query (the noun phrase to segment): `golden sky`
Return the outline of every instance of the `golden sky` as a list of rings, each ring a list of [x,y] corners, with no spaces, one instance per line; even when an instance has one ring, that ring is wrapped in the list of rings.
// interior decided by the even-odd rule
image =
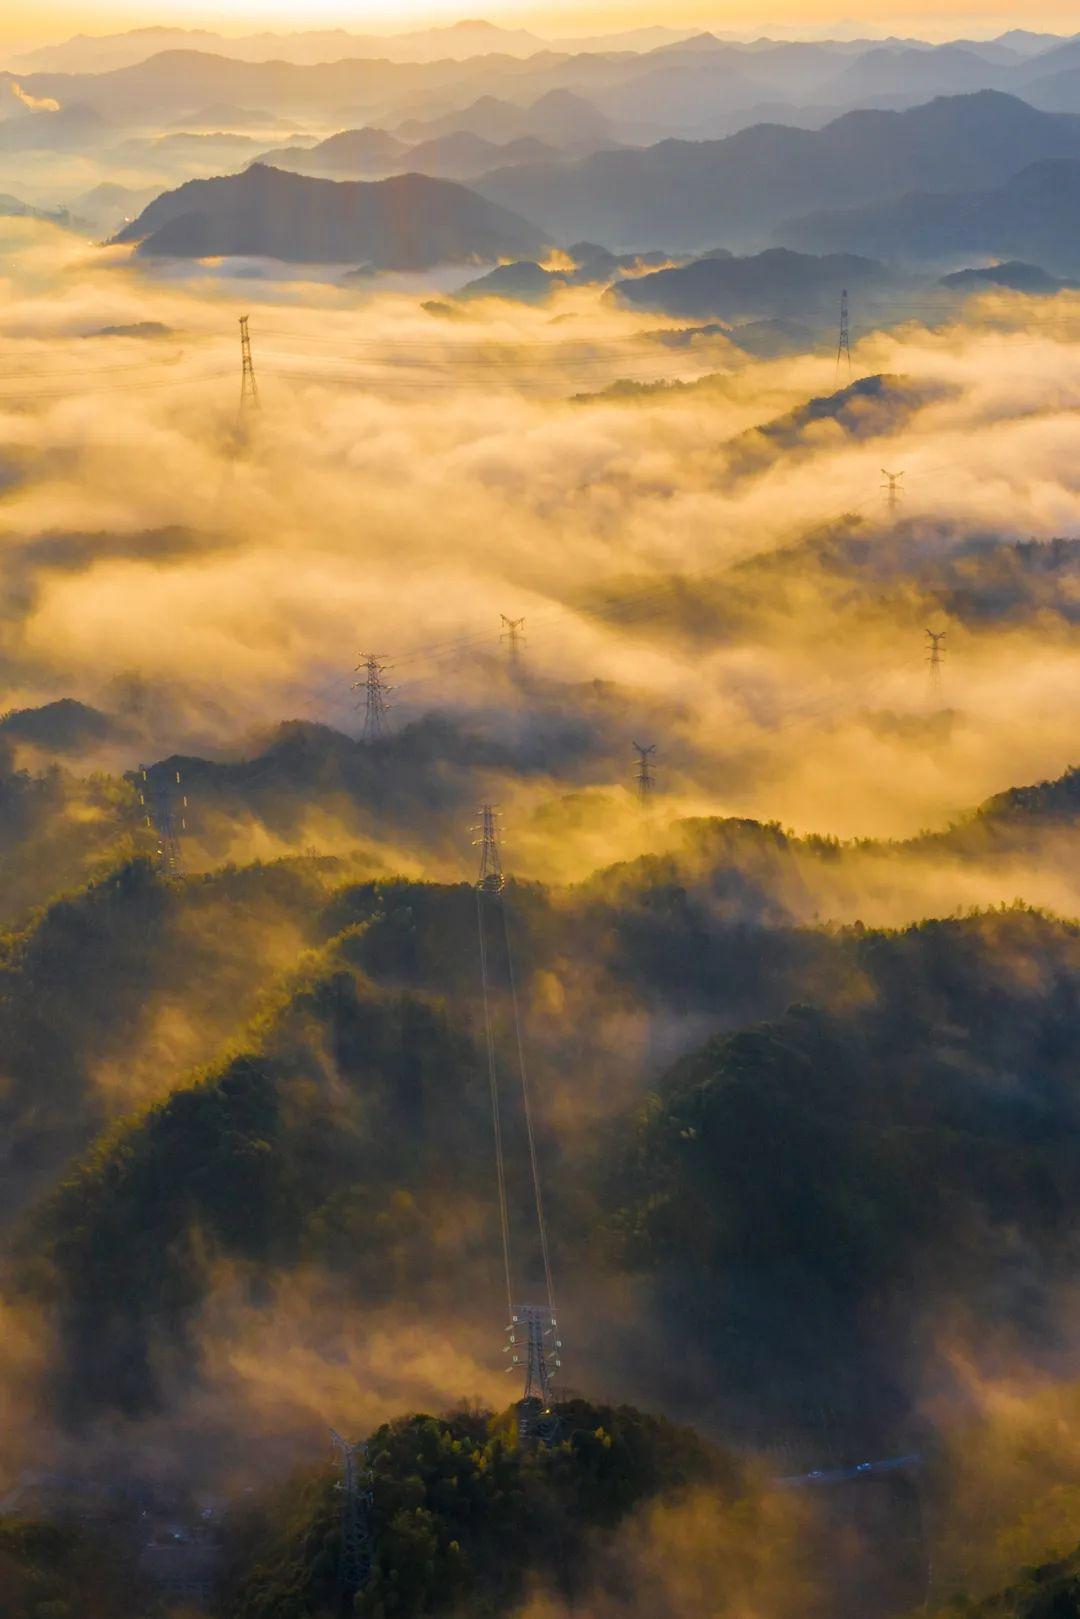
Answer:
[[[856,12],[844,13],[835,0],[766,0],[755,5],[736,0],[690,0],[671,10],[651,0],[577,4],[570,0],[485,0],[475,8],[458,0],[405,0],[380,5],[379,0],[313,0],[301,6],[297,0],[178,0],[162,10],[144,0],[106,0],[93,6],[82,0],[44,0],[33,8],[9,3],[0,4],[0,46],[6,49],[60,39],[78,31],[93,34],[148,24],[209,27],[233,33],[267,26],[281,31],[336,25],[359,31],[389,32],[454,21],[463,15],[478,14],[508,26],[524,26],[540,31],[574,34],[656,23],[745,31],[828,32],[832,24],[847,37],[863,29],[942,38],[969,33],[987,35],[1017,26],[1075,32],[1079,20],[1074,0],[1050,0],[1028,7],[998,5],[989,0],[864,0]]]

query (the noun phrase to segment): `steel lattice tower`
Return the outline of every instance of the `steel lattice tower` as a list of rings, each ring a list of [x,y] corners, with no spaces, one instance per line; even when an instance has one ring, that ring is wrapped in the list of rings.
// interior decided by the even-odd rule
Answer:
[[[943,706],[942,677],[941,671],[944,655],[943,644],[947,631],[936,632],[926,629],[925,634],[928,640],[927,653],[928,675],[928,693],[931,706],[939,710]]]
[[[499,639],[506,644],[508,662],[512,670],[520,669],[520,652],[526,641],[523,632],[525,621],[524,616],[513,620],[504,614],[500,614],[503,629]]]
[[[903,492],[900,482],[904,475],[903,471],[894,473],[882,468],[882,472],[887,482],[880,487],[886,492],[887,505],[890,515],[894,515]]]
[[[849,309],[848,292],[845,288],[841,294],[839,336],[836,363],[836,374],[839,379],[842,359],[846,358],[848,377],[852,373],[852,362],[850,348]]]
[[[371,742],[382,738],[386,733],[387,716],[391,705],[386,700],[387,693],[393,688],[383,682],[382,677],[390,666],[381,661],[382,654],[362,653],[356,672],[364,673],[364,679],[355,683],[353,689],[364,693],[363,741]]]
[[[634,742],[633,746],[638,756],[636,781],[639,799],[643,805],[649,803],[655,784],[655,779],[649,759],[656,751],[656,744],[645,746]]]
[[[158,840],[157,855],[159,868],[168,876],[181,876],[183,869],[180,835],[186,831],[187,795],[182,792],[180,771],[174,770],[174,782],[169,782],[166,775],[152,776],[144,766],[141,770],[142,787],[140,791],[140,800],[146,812],[146,824],[156,832]]]
[[[341,1543],[339,1579],[343,1600],[351,1605],[351,1600],[366,1584],[370,1576],[372,1564],[372,1511],[373,1507],[372,1476],[368,1463],[367,1446],[361,1442],[351,1443],[331,1429],[332,1442],[342,1457],[342,1477],[337,1487],[342,1492]]]
[[[481,808],[482,821],[473,829],[480,832],[481,836],[473,844],[481,849],[477,887],[480,892],[488,894],[501,893],[504,883],[496,826],[497,811],[493,805],[485,804]]]
[[[525,1304],[514,1311],[507,1329],[508,1338],[507,1351],[511,1357],[510,1365],[524,1368],[524,1392],[518,1407],[518,1440],[552,1442],[557,1435],[558,1419],[553,1409],[552,1369],[562,1366],[558,1352],[561,1347],[555,1315],[547,1308]],[[548,1339],[553,1350],[549,1365]]]
[[[239,416],[242,421],[251,410],[257,410],[259,406],[259,396],[253,363],[249,327],[249,315],[239,317],[241,345],[242,372]]]

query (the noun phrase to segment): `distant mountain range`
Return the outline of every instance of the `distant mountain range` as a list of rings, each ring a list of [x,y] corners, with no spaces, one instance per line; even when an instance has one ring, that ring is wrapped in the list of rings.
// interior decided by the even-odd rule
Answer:
[[[615,46],[608,41],[551,42],[481,22],[425,32],[436,48],[405,48],[395,58],[386,41],[357,40],[345,33],[250,37],[247,42],[176,30],[145,31],[111,42],[88,40],[19,58],[19,71],[0,75],[0,86],[22,84],[32,97],[86,105],[117,123],[198,116],[206,106],[234,108],[242,120],[261,108],[278,120],[309,122],[312,128],[406,125],[403,138],[416,141],[463,129],[500,142],[527,133],[564,147],[574,143],[554,130],[484,128],[481,109],[493,100],[521,110],[553,91],[571,94],[621,143],[648,144],[669,135],[711,139],[765,119],[814,128],[849,109],[914,107],[934,95],[996,90],[1019,96],[1044,110],[1080,112],[1080,39],[1039,38],[1014,32],[993,41],[964,40],[933,46],[914,40],[733,41],[706,34],[680,38],[676,30],[639,36],[634,44]]]
[[[459,132],[473,133],[491,141],[502,142],[525,138],[543,139],[560,148],[571,149],[585,144],[592,146],[612,141],[612,131],[609,119],[583,96],[564,89],[552,89],[525,106],[489,95],[480,98],[466,108],[426,121],[411,118],[397,126],[396,133],[403,139],[415,141],[435,139]]]
[[[818,258],[782,249],[772,249],[750,257],[712,256],[616,282],[608,295],[613,302],[632,308],[685,316],[740,321],[796,315],[811,319],[824,313],[835,314],[844,288],[856,293],[885,293],[890,279],[884,266],[871,260],[846,254]]]
[[[231,177],[192,181],[155,199],[116,239],[139,242],[144,254],[190,256],[263,254],[299,262],[356,262],[375,268],[426,268],[441,262],[533,261],[504,271],[482,291],[541,298],[555,283],[536,263],[549,243],[588,239],[610,254],[636,255],[645,242],[674,255],[700,254],[718,241],[742,253],[771,246],[911,264],[971,262],[981,257],[1035,260],[1059,276],[1077,269],[1076,176],[1080,169],[1080,116],[1042,113],[1016,98],[985,90],[969,96],[943,97],[907,112],[853,112],[816,131],[762,125],[717,142],[666,141],[650,147],[602,151],[582,160],[529,162],[531,136],[501,147],[460,131],[413,144],[379,127],[345,131],[311,147],[282,148]],[[718,270],[715,263],[662,269],[618,289],[627,302],[697,317],[769,318],[798,311],[780,307],[781,292],[744,306],[738,269]],[[164,148],[242,154],[250,141],[170,134]],[[795,270],[798,254],[763,256],[759,267],[771,276]],[[814,299],[816,281],[798,273],[790,295]],[[391,169],[393,178],[368,181],[351,176],[371,170]],[[834,297],[836,276],[828,275],[820,295]],[[494,151],[500,167],[478,175]],[[854,264],[849,279],[859,285],[861,270]]]
[[[156,187],[133,188],[107,182],[76,196],[70,204],[70,213],[78,219],[85,221],[90,230],[99,235],[111,236],[153,200],[158,191]]]
[[[359,178],[382,174],[402,160],[411,149],[407,143],[386,130],[367,127],[358,129],[341,131],[319,142],[277,148],[261,153],[257,161],[294,172],[341,178]]]
[[[526,108],[491,97],[482,98],[462,111],[426,122],[411,120],[392,131],[369,127],[338,132],[322,141],[272,149],[261,154],[261,161],[296,172],[337,177],[361,178],[410,171],[451,178],[469,179],[497,168],[528,162],[557,161],[569,153],[580,156],[613,145],[606,120],[585,101],[565,91],[552,91]]]
[[[227,36],[211,30],[170,27],[146,27],[109,35],[79,34],[59,44],[43,46],[17,54],[8,64],[14,72],[100,72],[141,62],[163,50],[180,49],[206,51],[247,61],[277,60],[305,66],[354,56],[409,62],[463,58],[495,52],[521,58],[546,50],[648,51],[691,36],[695,30],[653,26],[576,39],[545,38],[522,28],[510,29],[482,20],[466,20],[446,26],[393,34],[359,34],[337,29]]]
[[[407,150],[393,167],[398,172],[417,172],[446,178],[472,180],[494,168],[546,161],[559,155],[554,148],[531,136],[523,136],[500,144],[466,131],[460,131],[422,142]]]
[[[568,285],[607,285],[609,301],[622,306],[706,323],[648,333],[655,342],[671,348],[691,348],[702,339],[722,337],[749,352],[765,356],[812,351],[824,336],[831,337],[833,348],[841,293],[850,291],[863,322],[881,326],[908,316],[915,296],[921,316],[932,321],[935,305],[944,320],[955,319],[959,299],[998,289],[1045,297],[1076,284],[1020,260],[968,267],[928,282],[924,276],[906,277],[876,260],[845,253],[820,256],[776,248],[741,258],[718,249],[686,263],[672,264],[664,253],[614,255],[594,244],[579,243],[563,251],[569,266],[549,269],[534,261],[504,263],[458,290],[457,299],[497,298],[540,304]]]
[[[839,112],[863,107],[900,108],[915,105],[932,97],[996,89],[1028,99],[1046,110],[1080,111],[1079,86],[1069,76],[1080,64],[1077,40],[1052,39],[1036,51],[1026,51],[1004,38],[992,42],[962,41],[933,46],[909,41],[862,42],[845,48],[837,42],[770,43],[759,50],[703,35],[640,59],[615,82],[587,86],[594,103],[613,120],[634,120],[700,136],[721,133],[720,124],[737,114],[751,112],[756,122],[770,103],[779,122],[807,122],[790,114],[819,107]]]
[[[1080,274],[1080,159],[1057,159],[1031,164],[996,187],[960,192],[911,193],[897,199],[857,209],[820,212],[785,228],[784,238],[811,249],[871,253],[901,262],[954,261],[961,256],[1034,257],[1051,270],[1066,275]]]
[[[1037,296],[1051,295],[1070,284],[1051,275],[1041,267],[1017,260],[985,266],[964,269],[942,276],[940,284],[950,290],[964,294],[998,289],[1015,291]]]
[[[370,175],[383,175],[412,150],[408,141],[400,141],[390,130],[341,130],[322,141],[291,142],[286,146],[272,146],[267,152],[259,152],[258,162],[273,168],[286,168],[297,175],[321,175],[330,180],[362,180]]]
[[[0,119],[0,153],[41,151],[64,152],[79,152],[102,145],[115,133],[104,115],[91,108],[76,103],[54,110],[32,110],[17,116]]]
[[[69,217],[66,211],[51,212],[36,208],[19,198],[7,193],[0,193],[0,217],[12,217],[35,218],[61,225],[68,224]]]
[[[487,57],[465,62],[399,63],[351,58],[308,66],[279,61],[249,62],[192,50],[166,50],[144,61],[96,73],[39,72],[23,76],[0,74],[0,86],[18,83],[24,92],[37,100],[54,100],[62,106],[75,102],[92,107],[116,123],[131,122],[156,126],[181,119],[185,113],[208,106],[235,106],[242,109],[265,108],[278,118],[287,117],[324,126],[328,123],[395,122],[436,96],[449,96],[452,104],[465,105],[494,82],[500,87],[514,65],[510,58],[497,58],[495,67],[485,67]]]
[[[118,242],[136,242],[143,255],[189,257],[240,255],[264,255],[294,262],[362,262],[378,269],[425,269],[444,262],[482,262],[544,250],[544,235],[520,216],[455,183],[413,174],[375,182],[337,182],[292,174],[255,164],[236,176],[188,183],[156,199],[114,239]]]
[[[533,261],[519,261],[503,264],[461,288],[456,296],[465,301],[486,297],[497,297],[525,303],[542,302],[560,289],[569,286],[608,283],[626,272],[640,272],[648,267],[663,265],[669,256],[659,250],[643,254],[614,255],[596,244],[581,242],[566,248],[562,257],[570,263],[559,269],[548,269]]]
[[[962,190],[998,184],[1003,176],[1046,158],[1080,158],[1080,117],[1041,113],[1019,100],[992,91],[940,99],[905,112],[866,111],[847,114],[817,132],[762,124],[720,141],[667,141],[645,148],[600,153],[576,163],[526,165],[494,172],[477,182],[477,189],[493,201],[517,208],[559,241],[587,235],[623,251],[643,241],[659,242],[673,250],[697,249],[720,239],[730,246],[753,246],[772,236],[793,246],[810,245],[804,228],[791,237],[779,226],[814,209],[867,204],[915,189]]]

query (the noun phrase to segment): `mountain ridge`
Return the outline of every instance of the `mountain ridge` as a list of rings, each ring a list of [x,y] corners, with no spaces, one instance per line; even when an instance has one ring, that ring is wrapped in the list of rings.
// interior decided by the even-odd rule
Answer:
[[[1080,274],[1080,159],[1057,158],[1031,163],[995,188],[956,192],[910,192],[892,201],[866,207],[813,214],[790,223],[783,231],[784,238],[807,248],[873,252],[908,263],[950,261],[977,253],[1004,259],[1037,258],[1044,269],[1066,276]]]
[[[544,235],[528,221],[454,182],[411,173],[375,181],[338,181],[299,175],[256,163],[237,175],[211,180],[193,180],[157,198],[113,238],[115,244],[134,243],[141,256],[261,255],[300,262],[367,262],[378,269],[420,269],[446,262],[481,262],[542,250]]]
[[[764,123],[717,141],[664,140],[650,147],[600,153],[571,164],[526,165],[481,177],[475,188],[496,202],[515,197],[519,208],[563,241],[586,235],[622,249],[648,239],[674,249],[701,247],[718,238],[755,245],[764,234],[782,231],[785,221],[808,213],[807,201],[818,196],[849,207],[926,184],[960,189],[1000,180],[1001,168],[1015,173],[1027,163],[1050,157],[1080,157],[1080,116],[1042,113],[1015,98],[992,91],[969,96],[941,97],[906,112],[869,111],[846,113],[817,131]]]

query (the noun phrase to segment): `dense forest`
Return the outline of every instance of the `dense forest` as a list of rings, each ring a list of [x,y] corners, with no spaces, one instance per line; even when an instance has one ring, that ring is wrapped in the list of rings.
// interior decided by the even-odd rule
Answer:
[[[917,1449],[937,1456],[931,1491],[944,1496],[950,1467],[924,1403],[926,1370],[944,1331],[962,1343],[985,1317],[1018,1354],[1045,1342],[1075,1262],[1077,1104],[1073,1085],[1080,937],[1076,924],[1018,901],[895,926],[820,921],[829,883],[1019,860],[1053,866],[1077,836],[1077,773],[1001,794],[946,829],[896,843],[799,837],[770,822],[689,818],[666,827],[651,851],[569,882],[509,880],[501,901],[532,1064],[544,1076],[537,1151],[550,1195],[551,1250],[583,1370],[572,1381],[663,1410],[741,1452],[741,1460],[639,1411],[563,1398],[555,1448],[519,1451],[509,1418],[473,1409],[384,1421],[369,1441],[378,1532],[375,1571],[357,1606],[370,1619],[434,1612],[506,1613],[540,1576],[571,1606],[612,1576],[601,1544],[642,1502],[708,1487],[718,1511],[761,1511],[763,1479],[744,1458],[771,1453],[765,1474]],[[283,1288],[299,1287],[319,1320],[330,1297],[355,1320],[400,1319],[402,1299],[436,1342],[454,1321],[470,1340],[497,1311],[497,1231],[473,883],[390,876],[375,849],[224,865],[181,878],[161,871],[140,820],[137,787],[100,777],[92,792],[120,812],[82,854],[90,876],[41,865],[38,905],[23,905],[2,942],[0,1016],[6,1060],[5,1300],[44,1322],[33,1379],[77,1444],[115,1423],[169,1425],[212,1395],[221,1372],[214,1311],[241,1308],[272,1332]],[[340,1492],[331,1460],[260,1485],[230,1507],[218,1533],[222,1619],[316,1619],[339,1611]],[[61,1619],[83,1588],[91,1619],[151,1614],[158,1595],[139,1595],[130,1526],[35,1518],[23,1507],[7,1523],[3,1568],[13,1614]],[[500,942],[491,967],[496,1063],[513,1069],[508,965]],[[13,795],[48,791],[64,815],[88,788],[77,775],[11,776]],[[306,770],[327,739],[294,729],[265,757]],[[510,1147],[510,1220],[529,1231],[528,1179],[521,1141]],[[589,828],[598,806],[571,795],[544,813],[559,826]],[[890,1599],[903,1607],[918,1586],[917,1554],[904,1549]],[[894,1540],[915,1545],[902,1489],[884,1514]],[[1064,1588],[1065,1573],[1032,1577],[1032,1591]],[[38,840],[32,817],[7,836]],[[332,740],[340,764],[359,745]]]

